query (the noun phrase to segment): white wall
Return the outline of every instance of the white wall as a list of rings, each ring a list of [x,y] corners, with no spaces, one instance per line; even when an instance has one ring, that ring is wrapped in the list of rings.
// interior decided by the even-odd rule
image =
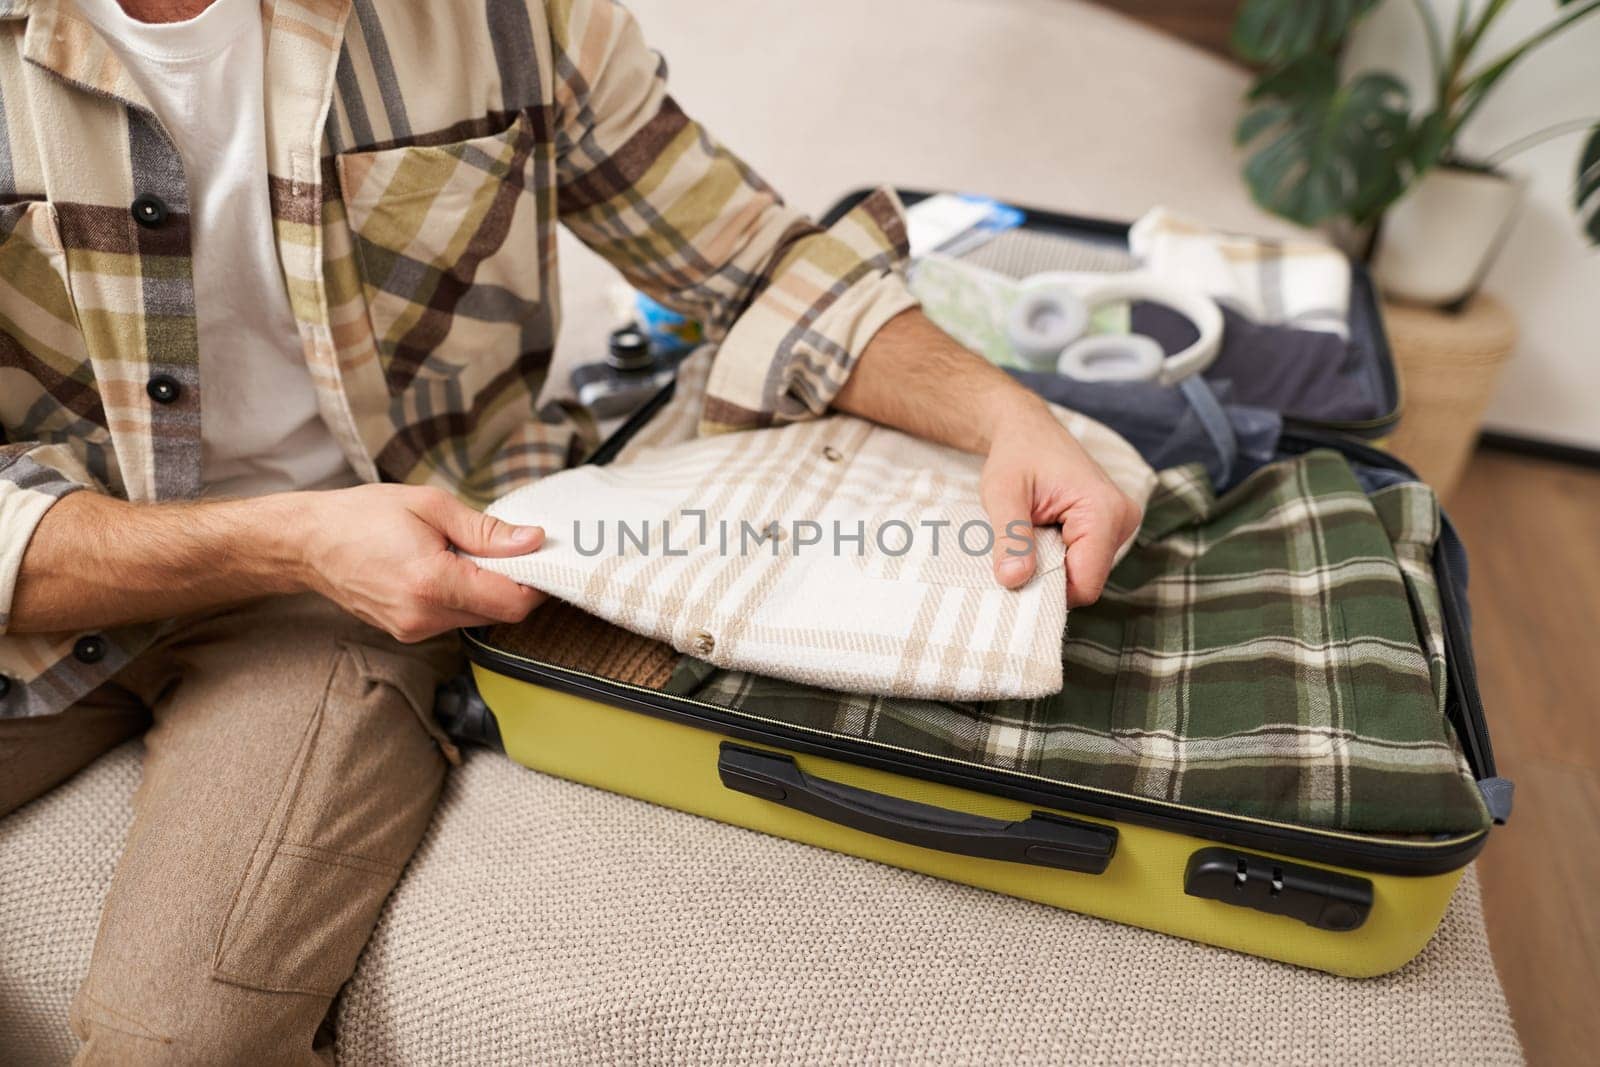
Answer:
[[[1571,202],[1576,161],[1584,136],[1575,132],[1508,160],[1506,168],[1528,179],[1528,196],[1512,236],[1487,279],[1486,289],[1508,301],[1517,314],[1521,339],[1488,414],[1489,428],[1559,442],[1600,449],[1600,254],[1582,239]],[[1600,117],[1600,14],[1528,56],[1500,85],[1464,131],[1463,147],[1469,154],[1486,155],[1537,129],[1569,118]],[[1363,26],[1350,56],[1352,69],[1374,66],[1398,71],[1426,99],[1427,61],[1416,10],[1405,0],[1388,0]],[[1555,15],[1554,0],[1518,0],[1510,5],[1480,50],[1492,58]],[[1429,0],[1447,28],[1456,10],[1455,0]]]
[[[1292,226],[1254,206],[1240,177],[1230,137],[1248,78],[1239,68],[1093,4],[1050,0],[627,0],[650,44],[667,57],[672,91],[682,104],[798,207],[818,213],[851,188],[878,183],[979,192],[1035,206],[1128,220],[1161,203],[1227,228],[1253,232],[1293,233]],[[566,322],[559,350],[568,358],[593,358],[614,317],[602,294],[608,274],[564,233],[561,252]]]
[[[1251,204],[1230,139],[1247,77],[1235,67],[1095,5],[1063,0],[870,0],[629,0],[650,42],[668,57],[677,98],[798,205],[817,212],[847,188],[877,182],[969,190],[1080,213],[1131,218],[1162,202],[1230,229],[1288,233],[1292,227]],[[1530,176],[1531,198],[1487,285],[1515,306],[1523,338],[1490,414],[1493,428],[1600,448],[1600,255],[1584,245],[1568,201],[1580,137],[1572,136],[1520,156],[1512,166]],[[1600,112],[1600,22],[1600,15],[1532,58],[1502,86],[1468,130],[1467,148],[1491,150],[1547,122]],[[568,327],[561,349],[574,358],[593,355],[614,315],[602,294],[608,273],[569,239],[562,248]],[[1410,2],[1392,0],[1365,24],[1360,57],[1404,70],[1425,86],[1425,56]],[[1505,44],[1555,12],[1554,0],[1516,0],[1491,45]],[[1449,14],[1454,0],[1430,0]]]

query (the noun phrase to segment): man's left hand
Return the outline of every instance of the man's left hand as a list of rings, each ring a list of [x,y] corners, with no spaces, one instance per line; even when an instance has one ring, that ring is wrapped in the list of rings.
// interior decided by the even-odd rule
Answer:
[[[992,437],[981,480],[982,503],[995,531],[994,568],[996,579],[1009,589],[1024,585],[1035,573],[1036,560],[1031,537],[1025,550],[1017,538],[1006,535],[1018,521],[1036,526],[1059,524],[1066,547],[1068,606],[1090,605],[1100,596],[1119,546],[1135,532],[1140,520],[1140,509],[1120,490],[1042,403],[1030,396],[1019,397],[1013,415],[1002,422]]]
[[[1101,593],[1118,547],[1133,533],[1140,519],[1139,509],[1112,482],[1037,395],[945,334],[915,308],[893,318],[876,332],[833,404],[838,408],[924,438],[986,456],[981,485],[982,502],[995,531],[994,568],[996,579],[1010,589],[1026,583],[1037,570],[1030,536],[1026,550],[1007,528],[1020,520],[1032,525],[1060,524],[1067,549],[1068,603],[1075,607],[1094,602]]]

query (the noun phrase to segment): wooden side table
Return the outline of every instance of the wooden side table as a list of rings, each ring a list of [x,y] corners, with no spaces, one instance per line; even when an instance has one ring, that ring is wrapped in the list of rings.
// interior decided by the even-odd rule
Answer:
[[[1455,313],[1411,305],[1385,304],[1384,314],[1386,329],[1402,385],[1403,407],[1400,424],[1387,441],[1388,449],[1408,463],[1444,499],[1453,491],[1472,453],[1478,432],[1501,368],[1510,355],[1516,340],[1515,319],[1505,304],[1490,295],[1480,294],[1464,309]]]

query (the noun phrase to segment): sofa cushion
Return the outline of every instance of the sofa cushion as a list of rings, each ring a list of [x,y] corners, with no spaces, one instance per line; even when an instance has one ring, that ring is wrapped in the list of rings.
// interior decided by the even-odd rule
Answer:
[[[747,831],[547,777],[480,750],[448,782],[441,811],[384,915],[338,1010],[339,1053],[342,1064],[921,1062],[1166,1061],[1196,1056],[1240,1062],[1520,1062],[1519,1049],[1487,947],[1475,878],[1469,872],[1435,940],[1412,965],[1389,977],[1361,982],[1293,968],[997,895]]]
[[[1354,981],[1297,969],[980,891],[738,829],[547,777],[477,750],[449,777],[441,807],[337,1007],[338,1061],[347,1065],[686,1062],[854,1061],[999,1062],[1168,1060],[1191,1057],[1265,1063],[1520,1062],[1519,1048],[1490,958],[1475,877],[1469,872],[1432,944],[1406,969],[1380,980]],[[76,1045],[67,1027],[67,1006],[88,964],[102,898],[130,818],[141,747],[124,745],[57,790],[0,822],[0,1057],[12,1067],[66,1063]]]

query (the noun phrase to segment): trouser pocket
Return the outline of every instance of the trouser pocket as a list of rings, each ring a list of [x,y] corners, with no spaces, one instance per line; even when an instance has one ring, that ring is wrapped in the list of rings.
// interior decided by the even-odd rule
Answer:
[[[440,726],[434,714],[436,689],[445,676],[439,664],[453,662],[455,657],[438,655],[435,646],[446,645],[454,652],[458,647],[456,635],[450,634],[421,645],[407,646],[400,650],[388,649],[347,641],[344,648],[357,660],[357,671],[369,687],[389,687],[403,699],[427,734],[434,740],[445,757],[453,766],[461,763],[459,750]]]
[[[216,977],[251,988],[332,996],[349,976],[386,897],[426,827],[442,782],[446,762],[441,752],[456,752],[432,721],[432,693],[439,679],[437,664],[422,653],[344,642],[337,648],[322,699],[306,725],[285,784],[220,933],[213,962]]]

